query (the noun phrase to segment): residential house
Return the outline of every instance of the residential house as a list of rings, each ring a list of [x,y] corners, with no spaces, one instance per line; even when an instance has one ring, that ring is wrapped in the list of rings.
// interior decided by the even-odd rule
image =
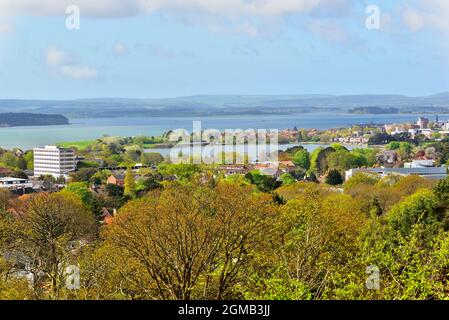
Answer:
[[[397,152],[388,150],[386,150],[377,154],[376,157],[378,163],[383,166],[394,166],[397,164],[400,159]]]
[[[222,165],[217,168],[217,171],[223,172],[225,176],[236,175],[241,174],[239,175],[244,175],[254,169],[254,167],[249,165]]]
[[[297,167],[296,166],[293,162],[288,160],[289,161],[279,161],[279,169],[284,173],[289,173],[295,171]]]
[[[15,152],[14,152],[17,157],[22,157],[24,155],[24,151],[20,149],[15,149]]]
[[[278,168],[280,166],[272,163],[262,163],[260,164],[256,164],[254,167],[255,170],[257,170],[262,174],[270,176],[275,178],[279,178],[284,172]]]
[[[102,223],[107,225],[111,224],[114,216],[116,212],[115,208],[113,213],[111,213],[107,208],[103,208],[101,217],[103,218]]]
[[[125,173],[115,173],[108,177],[107,182],[107,184],[111,184],[120,186],[124,186],[125,182]]]

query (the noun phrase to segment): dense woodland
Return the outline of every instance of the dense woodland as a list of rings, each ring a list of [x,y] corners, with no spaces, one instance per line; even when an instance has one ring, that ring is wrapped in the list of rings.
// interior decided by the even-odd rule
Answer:
[[[64,125],[69,124],[69,120],[65,116],[56,114],[48,114],[26,113],[0,113],[0,126],[9,126],[7,127],[16,126],[36,126],[59,125]]]
[[[128,200],[107,224],[101,223],[95,208],[95,199],[89,191],[75,184],[60,192],[49,194],[44,193],[13,198],[3,190],[0,195],[0,248],[3,254],[0,266],[0,298],[5,299],[441,299],[448,298],[449,236],[449,179],[436,184],[418,177],[393,177],[381,179],[359,174],[346,183],[343,193],[328,185],[302,182],[281,186],[273,192],[264,192],[244,179],[215,178],[206,172],[199,173],[189,172],[184,179],[152,186],[144,196],[137,197],[128,180]],[[80,266],[81,286],[78,290],[67,290],[64,270],[69,265]],[[377,266],[380,270],[380,290],[370,290],[365,287],[367,266]],[[26,280],[13,276],[20,257],[27,257],[28,268],[35,276],[32,285]],[[124,195],[111,193],[111,198]]]
[[[129,148],[114,139],[98,141],[85,152],[124,164],[145,160],[155,167],[138,170],[138,175],[128,169],[122,186],[105,183],[112,172],[87,166],[73,173],[62,192],[52,189],[53,180],[44,178],[49,191],[21,196],[0,191],[0,299],[445,299],[449,298],[448,272],[449,264],[449,179],[438,182],[415,176],[390,176],[385,178],[359,173],[343,183],[343,172],[349,168],[376,166],[377,149],[355,149],[350,151],[339,145],[318,149],[311,154],[301,147],[295,147],[279,154],[281,160],[292,160],[298,168],[276,179],[254,171],[241,175],[226,176],[217,172],[213,166],[170,163],[155,154],[142,154],[139,148]],[[449,143],[445,141],[417,146],[410,142],[391,142],[386,149],[395,150],[403,160],[426,155],[443,164],[449,160]],[[0,162],[11,168],[18,167],[29,168],[33,154],[14,151],[3,152]],[[80,286],[75,289],[67,286],[67,269],[76,265],[80,271]],[[372,268],[379,270],[379,288],[366,288]],[[105,213],[105,208],[118,210],[113,216]],[[23,277],[23,270],[33,277],[33,282]]]

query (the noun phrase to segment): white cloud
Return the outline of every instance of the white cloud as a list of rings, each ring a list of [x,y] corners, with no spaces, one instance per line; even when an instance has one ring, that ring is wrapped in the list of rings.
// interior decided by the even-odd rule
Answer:
[[[70,57],[71,55],[55,46],[51,46],[46,49],[45,54],[45,62],[50,68],[51,74],[61,75],[73,79],[80,80],[89,79],[93,79],[97,78],[98,74],[97,70],[93,68],[78,65],[74,63],[74,59]]]
[[[254,0],[250,1],[240,0],[164,0],[141,0],[140,2],[143,9],[147,12],[153,12],[162,10],[175,11],[173,12],[184,10],[190,11],[193,10],[200,12],[212,14],[229,15],[274,16],[280,16],[290,14],[309,12],[314,9],[323,6],[346,2],[345,0],[285,0],[281,1],[277,0]]]
[[[413,0],[402,11],[402,16],[404,25],[414,32],[418,31],[424,28],[431,28],[439,30],[449,35],[449,1],[445,0]]]
[[[54,46],[48,47],[45,53],[45,58],[47,65],[52,66],[57,66],[62,64],[67,61],[68,57],[66,53],[60,49]]]
[[[127,50],[126,46],[122,43],[119,42],[115,44],[114,49],[114,53],[119,56],[124,55],[127,51]]]
[[[410,9],[408,9],[404,11],[402,16],[403,22],[411,31],[416,32],[420,30],[424,27],[425,23],[424,17],[418,12]]]
[[[240,0],[94,0],[42,0],[38,1],[34,0],[0,0],[0,13],[15,15],[19,14],[30,15],[64,15],[65,9],[68,5],[76,5],[80,7],[82,14],[92,17],[101,17],[128,16],[151,13],[161,11],[178,13],[182,11],[194,11],[200,13],[216,14],[232,16],[239,15],[266,16],[278,16],[308,12],[318,8],[346,6],[351,1],[345,0]]]
[[[141,15],[160,14],[167,18],[175,19],[184,23],[205,27],[212,32],[221,33],[238,33],[252,37],[269,34],[272,28],[271,21],[293,16],[309,15],[320,16],[347,16],[348,9],[354,6],[354,0],[94,0],[39,0],[0,0],[0,13],[8,15],[65,16],[65,8],[69,5],[76,5],[80,8],[81,18],[85,17],[104,18],[125,17]],[[254,22],[253,19],[263,20],[265,24],[261,26]]]
[[[83,66],[63,66],[60,70],[62,75],[63,75],[76,80],[93,79],[97,78],[98,74],[97,70],[89,67]]]
[[[141,8],[139,0],[62,0],[0,0],[0,12],[4,15],[21,15],[44,16],[61,16],[65,15],[65,8],[70,5],[75,5],[79,6],[82,14],[91,17],[108,17],[131,16],[141,13]]]

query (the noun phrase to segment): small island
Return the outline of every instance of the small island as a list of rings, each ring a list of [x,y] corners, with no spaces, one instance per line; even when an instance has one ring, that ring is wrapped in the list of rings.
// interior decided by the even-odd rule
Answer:
[[[53,114],[46,114],[24,113],[0,113],[0,127],[5,127],[28,126],[36,126],[59,125],[65,125],[69,124],[69,119],[63,115]]]

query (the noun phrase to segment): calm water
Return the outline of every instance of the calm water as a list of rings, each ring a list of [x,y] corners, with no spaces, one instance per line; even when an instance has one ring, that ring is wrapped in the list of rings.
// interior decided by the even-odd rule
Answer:
[[[202,120],[203,129],[280,129],[297,127],[302,128],[312,128],[323,129],[349,126],[362,123],[391,123],[414,122],[419,118],[417,114],[410,115],[406,114],[394,115],[355,115],[345,114],[315,113],[313,114],[240,116],[231,116],[192,118],[163,117],[159,118],[113,118],[91,119],[71,119],[71,125],[62,126],[24,127],[0,128],[0,147],[8,149],[16,147],[26,149],[64,141],[75,141],[96,139],[104,135],[118,136],[159,135],[171,129],[183,128],[192,131],[192,120]],[[435,116],[429,116],[431,120]]]
[[[252,161],[262,152],[268,156],[269,152],[280,151],[284,151],[295,146],[303,146],[307,151],[311,152],[320,147],[328,147],[328,144],[296,143],[292,143],[292,144],[272,146],[273,149],[262,146],[262,147],[255,145],[235,145],[237,146],[227,145],[222,147],[214,145],[205,146],[201,147],[200,151],[197,151],[189,147],[182,147],[178,148],[172,152],[172,148],[160,148],[146,149],[145,152],[152,153],[159,153],[165,157],[172,155],[175,159],[181,150],[183,156],[197,155],[201,154],[206,157],[210,157],[221,154],[222,151],[229,153],[236,152],[242,155],[244,154],[249,156],[249,160]],[[344,145],[349,150],[351,150],[358,147],[353,145]]]

